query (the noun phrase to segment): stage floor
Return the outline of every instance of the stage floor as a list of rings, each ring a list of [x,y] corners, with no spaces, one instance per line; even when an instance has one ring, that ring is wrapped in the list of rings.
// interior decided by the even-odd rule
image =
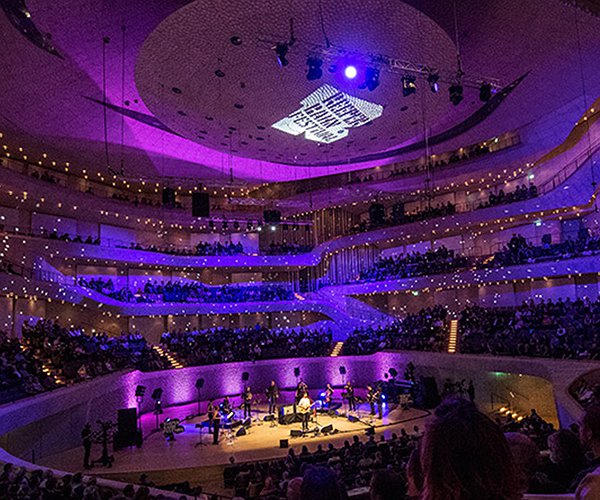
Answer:
[[[247,428],[247,434],[239,437],[228,436],[227,430],[222,430],[219,445],[212,445],[213,438],[206,427],[198,428],[195,424],[206,421],[206,415],[190,417],[197,413],[197,403],[167,408],[158,420],[162,422],[167,418],[180,418],[185,431],[176,435],[176,441],[167,441],[161,431],[156,432],[156,417],[152,414],[142,415],[142,425],[144,440],[142,448],[131,447],[114,453],[114,463],[112,468],[95,467],[85,473],[107,477],[124,477],[123,474],[136,474],[211,466],[226,465],[232,456],[236,463],[284,457],[288,451],[279,447],[280,439],[288,439],[289,445],[297,451],[305,444],[313,452],[318,443],[340,445],[355,434],[363,437],[370,426],[375,427],[377,435],[383,432],[388,436],[404,427],[410,433],[414,425],[423,426],[423,421],[430,413],[412,408],[405,410],[397,408],[391,411],[384,405],[383,419],[371,418],[368,404],[362,404],[354,415],[360,419],[352,422],[346,417],[344,408],[338,409],[339,416],[317,414],[317,422],[311,421],[310,429],[332,425],[336,432],[325,435],[310,434],[302,437],[290,437],[290,430],[301,430],[301,424],[280,425],[276,422],[264,422],[263,418],[267,413],[267,405],[259,405],[253,412],[252,425]],[[39,461],[40,465],[73,472],[82,470],[83,446],[61,453],[45,457]],[[98,458],[101,452],[101,446],[95,443],[92,453],[92,459]],[[201,403],[201,409],[205,411],[206,403]]]

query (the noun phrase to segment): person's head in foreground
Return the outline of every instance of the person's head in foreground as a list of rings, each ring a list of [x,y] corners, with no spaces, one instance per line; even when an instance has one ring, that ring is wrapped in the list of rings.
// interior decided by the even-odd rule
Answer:
[[[522,490],[518,473],[505,437],[500,428],[488,417],[479,411],[473,403],[459,398],[452,398],[445,401],[435,410],[433,418],[427,426],[421,447],[421,463],[424,476],[421,500],[506,500],[522,498]]]
[[[339,486],[335,472],[329,468],[317,466],[310,466],[305,471],[302,479],[300,500],[342,500],[347,497],[344,490]]]

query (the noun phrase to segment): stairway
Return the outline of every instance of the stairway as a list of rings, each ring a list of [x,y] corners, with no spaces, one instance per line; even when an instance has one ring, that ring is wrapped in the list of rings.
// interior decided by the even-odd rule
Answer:
[[[450,322],[447,352],[452,354],[456,353],[457,349],[458,339],[458,320],[454,319],[450,321]]]
[[[38,356],[34,355],[34,358],[41,364],[42,368],[42,372],[48,376],[53,379],[54,383],[57,385],[65,385],[66,382],[63,376],[59,374],[54,370],[50,366],[44,359]],[[20,346],[21,350],[25,352],[28,348],[22,344]]]
[[[330,354],[330,357],[336,357],[340,355],[343,347],[344,343],[343,341],[337,341],[339,342],[335,342],[335,343]]]
[[[170,366],[170,368],[176,369],[180,369],[185,366],[175,357],[175,355],[168,350],[156,345],[151,346],[161,357],[166,359]]]

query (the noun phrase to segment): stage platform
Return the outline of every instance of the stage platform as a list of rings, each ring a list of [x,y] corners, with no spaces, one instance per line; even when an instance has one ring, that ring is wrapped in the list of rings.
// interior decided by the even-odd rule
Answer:
[[[199,427],[195,424],[206,422],[206,414],[198,415],[198,403],[192,403],[168,408],[159,417],[159,424],[167,418],[179,418],[185,431],[175,435],[175,441],[168,441],[161,431],[156,431],[156,415],[144,414],[141,419],[144,438],[141,448],[133,447],[114,452],[114,463],[111,468],[95,467],[85,473],[114,479],[133,480],[143,473],[149,474],[150,478],[171,478],[179,480],[187,475],[174,473],[195,470],[194,477],[187,477],[192,482],[202,474],[197,474],[198,468],[211,468],[221,470],[233,456],[236,463],[285,457],[288,451],[280,448],[280,440],[287,439],[290,447],[298,451],[305,444],[312,452],[320,442],[325,446],[330,443],[340,447],[346,439],[351,440],[353,435],[359,435],[364,440],[368,427],[374,427],[377,434],[385,433],[387,438],[405,426],[409,433],[416,424],[422,428],[429,412],[423,410],[394,408],[390,411],[384,404],[383,419],[371,418],[369,404],[360,405],[357,412],[352,412],[353,420],[348,419],[344,406],[338,410],[339,415],[317,414],[316,421],[311,419],[310,430],[332,425],[334,432],[325,435],[312,432],[302,437],[291,437],[291,430],[301,430],[301,422],[286,425],[262,420],[267,414],[267,404],[260,404],[253,411],[251,426],[246,429],[247,435],[236,437],[235,432],[239,427],[231,432],[222,429],[219,445],[212,445],[213,437],[205,426]],[[82,470],[83,446],[58,454],[45,457],[38,464],[72,472]],[[92,458],[98,458],[101,452],[101,445],[94,444]],[[205,412],[207,402],[201,402],[200,409]],[[244,413],[237,409],[237,416],[241,417]]]

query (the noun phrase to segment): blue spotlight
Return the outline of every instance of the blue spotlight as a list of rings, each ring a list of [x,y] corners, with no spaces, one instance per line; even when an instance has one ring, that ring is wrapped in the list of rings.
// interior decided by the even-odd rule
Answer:
[[[357,75],[357,70],[355,66],[350,65],[345,68],[344,73],[347,79],[354,79]]]

